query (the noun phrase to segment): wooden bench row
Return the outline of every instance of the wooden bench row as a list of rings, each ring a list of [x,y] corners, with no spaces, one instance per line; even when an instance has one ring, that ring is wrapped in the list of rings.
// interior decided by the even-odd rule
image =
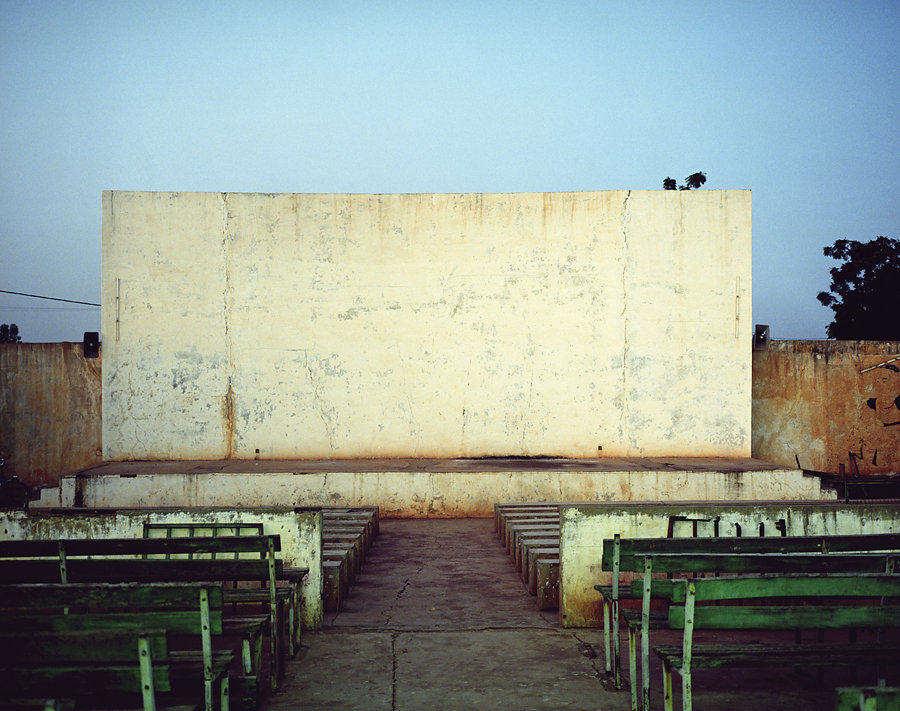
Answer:
[[[612,573],[613,586],[594,586],[603,596],[607,671],[610,671],[610,635],[613,643],[612,662],[617,688],[621,688],[618,624],[621,613],[628,628],[632,708],[638,708],[636,638],[640,633],[642,707],[649,710],[649,630],[672,629],[671,606],[668,613],[651,614],[651,601],[670,603],[684,580],[703,574],[722,576],[766,574],[774,580],[804,574],[815,578],[804,595],[801,582],[795,582],[796,598],[811,598],[819,578],[826,579],[830,576],[860,576],[864,582],[873,574],[892,574],[900,547],[900,534],[837,536],[779,536],[773,537],[624,539],[616,537],[604,541],[601,569]],[[690,708],[690,653],[685,666],[668,650],[670,669],[688,668],[685,708]],[[745,657],[744,650],[736,650],[732,659],[724,650],[719,650],[721,658],[716,664],[736,664]],[[815,615],[807,625],[813,628],[837,626],[825,615]],[[620,602],[627,599],[641,599],[641,610],[620,610]],[[620,585],[620,576],[637,574],[641,576],[626,587]],[[728,612],[723,619],[733,619],[736,626],[741,618]],[[764,614],[788,614],[782,609],[770,610]],[[659,580],[660,574],[677,577]],[[783,617],[779,628],[784,628],[787,619]],[[761,617],[752,619],[748,624],[758,622]],[[873,616],[881,613],[869,611]]]
[[[285,636],[290,654],[295,653],[300,640],[300,584],[308,570],[286,568],[275,554],[281,549],[279,536],[220,536],[174,537],[167,538],[42,540],[0,541],[0,577],[5,583],[58,584],[64,586],[75,583],[148,583],[227,581],[231,584],[224,592],[224,602],[233,610],[226,620],[226,632],[240,634],[242,671],[245,677],[258,678],[261,666],[261,638],[268,636],[271,686],[274,691],[284,666]],[[246,614],[249,605],[263,608],[260,614]],[[212,704],[207,687],[207,709]]]
[[[351,586],[355,583],[370,548],[378,533],[379,527],[379,507],[324,507],[323,512],[322,548],[323,582],[323,604],[325,611],[340,611]]]
[[[495,504],[495,529],[523,582],[531,595],[536,595],[538,608],[542,610],[558,609],[559,603],[559,507],[556,503],[517,504]]]
[[[130,704],[138,697],[145,711],[153,711],[164,698],[171,704],[173,693],[179,702],[200,698],[200,679],[205,708],[229,711],[231,694],[255,697],[255,678],[229,671],[235,659],[234,650],[212,641],[227,633],[223,615],[225,604],[222,586],[208,583],[139,583],[119,584],[97,583],[47,583],[0,585],[0,625],[0,676],[3,680],[3,704],[16,706],[16,699],[56,696],[74,701]],[[180,649],[172,650],[173,641]]]

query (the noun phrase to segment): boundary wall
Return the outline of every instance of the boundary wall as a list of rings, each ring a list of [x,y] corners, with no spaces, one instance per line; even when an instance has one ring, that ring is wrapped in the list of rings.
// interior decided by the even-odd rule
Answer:
[[[97,464],[102,459],[101,426],[101,360],[83,358],[83,343],[32,343],[0,344],[0,447],[8,457],[8,474],[17,476],[28,485],[56,484],[62,474]]]
[[[770,341],[766,349],[753,352],[752,445],[754,457],[785,466],[799,466],[804,469],[848,476],[900,472],[900,341]]]

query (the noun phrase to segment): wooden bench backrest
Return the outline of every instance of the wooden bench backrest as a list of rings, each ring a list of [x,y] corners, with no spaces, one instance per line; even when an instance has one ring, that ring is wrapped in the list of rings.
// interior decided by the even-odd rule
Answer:
[[[66,582],[135,582],[265,580],[269,575],[269,561],[256,559],[244,560],[174,559],[95,558],[68,560],[66,566]],[[23,583],[62,582],[59,561],[46,559],[0,560],[0,580]],[[276,578],[283,574],[283,561],[277,558],[274,562],[274,574]]]
[[[725,556],[735,554],[864,552],[885,551],[900,551],[900,534],[867,534],[863,535],[829,536],[722,537],[680,538],[618,538],[619,553],[618,571],[642,572],[644,568],[644,559],[647,554],[721,554]],[[614,571],[616,539],[605,539],[603,543],[602,571]]]
[[[143,525],[143,538],[179,538],[210,537],[214,538],[227,537],[260,536],[264,535],[263,523],[257,522],[218,524],[187,522],[177,523],[145,523]],[[214,558],[222,554],[222,551],[213,551],[210,555]],[[235,558],[240,558],[240,552],[236,550],[230,553]],[[260,551],[260,557],[264,557],[266,551]]]
[[[900,606],[882,604],[883,598],[900,597],[900,575],[849,574],[845,575],[792,575],[724,577],[673,581],[669,611],[669,627],[684,628],[686,619],[691,620],[694,629],[802,629],[900,627]],[[747,600],[759,600],[762,604],[741,606],[695,603]],[[819,602],[823,598],[856,603],[839,605],[809,604],[811,598]],[[858,604],[859,598],[871,598],[874,604]]]
[[[152,700],[153,691],[162,692],[171,691],[166,634],[161,630],[132,631],[112,630],[92,630],[84,632],[34,632],[25,635],[6,632],[0,633],[0,675],[3,679],[3,695],[7,697],[24,694],[45,696],[126,693],[149,695]],[[152,684],[148,681],[152,666]]]
[[[19,540],[0,541],[0,559],[11,558],[63,557],[68,558],[91,556],[169,556],[178,554],[188,556],[234,553],[265,554],[271,544],[274,551],[280,551],[280,537],[276,535],[268,536],[258,535],[254,536],[151,538],[122,538]]]
[[[69,583],[23,584],[0,585],[0,606],[3,610],[2,627],[8,631],[40,630],[58,632],[111,628],[126,630],[163,629],[176,634],[199,634],[203,637],[222,634],[223,594],[221,585],[154,583],[149,584]]]

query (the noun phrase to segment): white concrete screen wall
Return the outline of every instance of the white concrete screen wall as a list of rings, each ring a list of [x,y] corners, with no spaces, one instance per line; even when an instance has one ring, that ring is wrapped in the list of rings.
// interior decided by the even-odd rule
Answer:
[[[105,459],[295,458],[526,456],[750,456],[751,204],[749,191],[625,191],[537,194],[342,195],[108,192],[103,193],[103,438]]]

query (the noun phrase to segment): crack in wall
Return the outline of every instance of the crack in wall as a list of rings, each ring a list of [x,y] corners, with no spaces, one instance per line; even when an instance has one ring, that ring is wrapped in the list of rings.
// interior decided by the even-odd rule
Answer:
[[[225,458],[233,458],[235,454],[234,410],[235,410],[233,383],[233,378],[236,370],[235,365],[231,329],[230,316],[232,293],[231,275],[232,267],[232,257],[228,229],[228,193],[222,193],[222,242],[224,278],[222,307],[223,311],[224,345],[228,369],[223,405],[223,434],[225,454]]]
[[[326,412],[325,405],[321,396],[321,386],[320,379],[313,370],[309,360],[309,355],[308,350],[302,350],[304,357],[304,366],[313,389],[313,395],[322,421],[325,429],[325,433],[328,440],[329,450],[334,453],[335,447],[335,433],[333,425]]]
[[[622,272],[621,276],[622,292],[622,309],[621,313],[623,329],[623,346],[620,397],[621,397],[620,439],[624,445],[628,423],[628,379],[629,337],[628,302],[627,274],[628,270],[628,225],[629,221],[628,206],[632,191],[628,190],[625,196],[622,209]],[[631,447],[626,447],[629,452]]]

